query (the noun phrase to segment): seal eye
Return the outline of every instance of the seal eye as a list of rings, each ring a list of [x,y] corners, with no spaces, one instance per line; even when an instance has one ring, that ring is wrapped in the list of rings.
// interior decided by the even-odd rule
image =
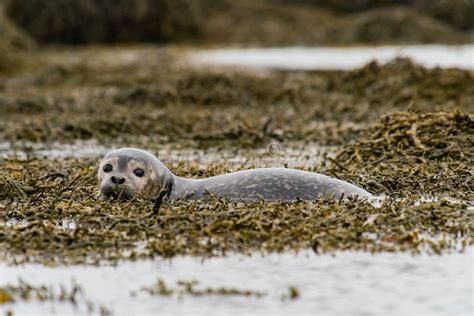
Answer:
[[[104,172],[108,172],[112,171],[113,168],[111,164],[107,164],[103,166],[103,170]]]
[[[133,173],[138,177],[142,177],[144,174],[144,170],[140,168],[138,168],[134,170]]]

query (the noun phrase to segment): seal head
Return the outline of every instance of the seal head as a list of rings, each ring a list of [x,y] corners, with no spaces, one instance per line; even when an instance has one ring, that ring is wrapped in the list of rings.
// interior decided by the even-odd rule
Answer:
[[[100,164],[98,172],[98,178],[100,186],[100,196],[105,199],[113,198],[116,199],[129,199],[137,197],[150,198],[157,196],[163,190],[171,191],[172,179],[172,174],[158,159],[148,152],[139,149],[131,148],[122,148],[109,152],[103,159]]]

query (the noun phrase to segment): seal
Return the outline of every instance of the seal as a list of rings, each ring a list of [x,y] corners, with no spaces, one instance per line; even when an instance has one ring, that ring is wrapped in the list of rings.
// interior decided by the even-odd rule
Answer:
[[[109,152],[101,161],[98,172],[98,178],[100,185],[100,193],[102,198],[118,198],[129,199],[137,197],[148,198],[154,198],[163,193],[167,200],[186,199],[203,199],[211,195],[239,202],[252,202],[261,200],[270,201],[313,200],[321,198],[328,198],[343,199],[349,197],[372,198],[371,194],[363,189],[347,182],[317,173],[287,168],[266,168],[252,169],[229,173],[203,179],[190,179],[176,176],[160,161],[152,154],[143,150],[132,148],[122,148]]]

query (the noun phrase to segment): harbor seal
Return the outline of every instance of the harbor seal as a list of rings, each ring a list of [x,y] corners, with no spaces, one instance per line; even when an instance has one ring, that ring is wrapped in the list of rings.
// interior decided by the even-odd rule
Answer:
[[[174,175],[165,165],[149,152],[133,148],[124,148],[111,151],[105,155],[99,166],[98,175],[100,186],[100,193],[103,198],[120,198],[129,199],[137,197],[148,198],[154,198],[164,192],[164,197],[169,200],[186,199],[202,199],[210,195],[228,199],[232,201],[251,202],[260,200],[271,201],[312,200],[330,197],[337,199],[351,197],[372,198],[371,194],[363,189],[344,181],[313,172],[284,168],[266,168],[252,169],[229,173],[203,179],[189,179]]]

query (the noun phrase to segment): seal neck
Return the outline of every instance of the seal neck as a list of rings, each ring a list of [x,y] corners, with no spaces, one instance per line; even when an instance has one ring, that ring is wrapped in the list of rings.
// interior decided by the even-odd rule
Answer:
[[[191,179],[177,176],[170,171],[171,177],[169,188],[170,188],[166,196],[170,199],[177,199],[185,197],[190,193],[193,192],[197,182],[201,181],[203,179]]]

